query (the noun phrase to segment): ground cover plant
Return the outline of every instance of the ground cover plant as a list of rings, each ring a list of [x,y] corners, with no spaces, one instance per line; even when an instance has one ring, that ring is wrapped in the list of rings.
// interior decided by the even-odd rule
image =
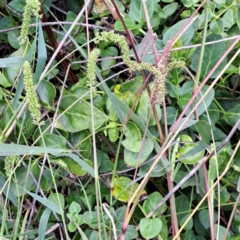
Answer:
[[[75,1],[1,0],[0,5],[0,71],[0,239],[112,239],[116,240],[145,239],[158,239],[235,240],[240,239],[240,140],[240,49],[240,0],[157,0],[147,1],[133,0]]]

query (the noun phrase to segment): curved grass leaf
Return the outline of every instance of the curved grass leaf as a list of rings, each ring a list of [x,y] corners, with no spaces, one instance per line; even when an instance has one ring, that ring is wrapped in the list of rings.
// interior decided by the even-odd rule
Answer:
[[[58,148],[54,148],[30,146],[15,144],[0,144],[0,156],[10,156],[17,155],[15,156],[22,155],[35,155],[42,154],[46,153],[54,155],[58,155],[64,152],[71,152],[71,150],[64,149]]]
[[[48,208],[52,211],[58,213],[58,214],[62,214],[62,212],[59,206],[52,202],[47,199],[41,197],[36,194],[29,191],[25,189],[18,185],[18,187],[24,190],[25,191],[31,196],[39,202]]]
[[[45,233],[47,228],[48,222],[49,216],[50,218],[51,210],[48,208],[46,208],[42,214],[41,218],[40,219],[38,233],[39,240],[45,240],[45,236],[44,233]]]

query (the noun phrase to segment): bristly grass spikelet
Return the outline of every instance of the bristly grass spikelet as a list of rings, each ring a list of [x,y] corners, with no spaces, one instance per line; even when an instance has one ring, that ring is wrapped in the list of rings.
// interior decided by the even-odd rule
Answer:
[[[96,74],[95,73],[96,64],[96,60],[100,53],[100,50],[95,48],[90,54],[88,61],[87,68],[87,75],[88,81],[87,85],[91,88],[95,85]]]
[[[34,124],[38,124],[40,122],[41,114],[39,108],[40,110],[40,106],[39,102],[33,83],[32,73],[30,65],[28,61],[25,61],[23,66],[24,82],[27,100],[28,100],[29,108],[33,121]]]
[[[31,17],[32,15],[37,17],[41,17],[39,14],[40,9],[41,9],[40,5],[40,1],[38,0],[26,0],[26,4],[24,8],[23,18],[21,32],[20,36],[21,42],[21,44],[23,44],[27,42],[28,33],[29,25],[31,21]]]
[[[105,32],[97,33],[95,43],[98,43],[102,41],[109,42],[113,42],[119,45],[120,48],[122,53],[123,62],[129,67],[130,71],[134,71],[136,70],[140,71],[142,70],[146,70],[152,73],[154,76],[155,81],[154,82],[153,93],[151,99],[151,103],[155,104],[159,103],[160,105],[163,101],[166,93],[165,88],[165,79],[168,72],[174,68],[185,65],[183,64],[185,63],[181,61],[177,63],[173,62],[171,64],[169,68],[167,67],[169,63],[170,54],[170,50],[169,52],[163,59],[161,65],[158,66],[158,68],[147,63],[137,63],[136,61],[132,61],[129,56],[129,47],[125,37],[118,34],[116,34],[112,31],[108,32],[103,31]]]
[[[4,168],[6,176],[9,177],[11,173],[13,168],[14,168],[14,164],[18,162],[19,160],[18,156],[6,156],[4,160]]]

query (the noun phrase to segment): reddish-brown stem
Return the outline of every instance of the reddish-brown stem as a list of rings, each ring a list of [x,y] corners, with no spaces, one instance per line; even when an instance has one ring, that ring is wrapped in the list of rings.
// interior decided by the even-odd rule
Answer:
[[[177,126],[179,125],[180,121],[183,117],[186,112],[187,111],[199,92],[200,92],[202,88],[206,83],[209,79],[213,73],[218,67],[223,60],[229,53],[233,48],[239,41],[240,39],[240,35],[230,46],[218,61],[206,77],[202,82],[185,107],[176,121],[170,131],[170,134],[173,134],[176,130]]]

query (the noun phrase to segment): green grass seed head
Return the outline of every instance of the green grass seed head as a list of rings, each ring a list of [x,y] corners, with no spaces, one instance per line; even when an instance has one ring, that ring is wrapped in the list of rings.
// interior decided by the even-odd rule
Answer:
[[[39,108],[40,110],[40,105],[33,83],[32,73],[30,65],[28,61],[25,61],[23,66],[24,82],[25,89],[26,93],[26,96],[28,100],[28,105],[33,121],[34,124],[38,124],[40,122],[41,114]]]

